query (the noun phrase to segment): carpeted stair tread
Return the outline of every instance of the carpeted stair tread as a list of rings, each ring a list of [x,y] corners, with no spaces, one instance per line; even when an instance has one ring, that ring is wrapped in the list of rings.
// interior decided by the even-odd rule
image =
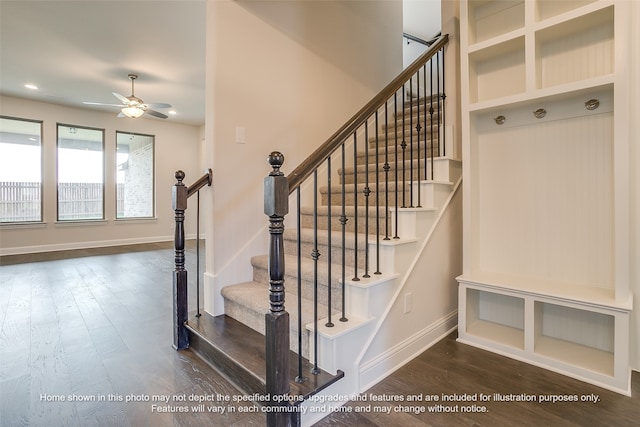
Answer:
[[[394,192],[397,188],[400,193],[404,187],[406,189],[411,186],[411,181],[391,181],[387,184],[384,182],[379,182],[377,186],[375,182],[369,182],[368,186],[370,191],[370,198],[371,202],[370,206],[375,206],[376,191],[379,186],[379,194],[382,198],[386,188],[390,192]],[[363,193],[366,185],[367,184],[358,182],[357,186],[351,184],[345,186],[345,194],[354,193],[354,187],[356,187],[355,192],[359,193]],[[426,183],[452,185],[451,181],[445,181],[426,179],[421,180],[421,182]],[[341,194],[342,188],[343,187],[339,184],[331,186],[332,195]],[[324,195],[328,193],[328,186],[319,186],[319,192]]]
[[[301,243],[313,243],[315,238],[314,235],[314,230],[311,228],[301,228],[300,239]],[[357,233],[357,244],[359,250],[364,250],[364,244],[368,237],[369,242],[376,239],[376,235],[372,234],[366,235],[362,233]],[[326,246],[328,242],[329,231],[325,229],[317,229],[317,236],[318,244]],[[356,246],[356,238],[355,233],[351,232],[345,236],[345,249],[354,250]],[[297,234],[296,230],[286,229],[283,234],[285,240],[293,241],[297,241]],[[337,247],[342,247],[341,235],[335,231],[332,231],[332,246]]]
[[[297,257],[293,255],[285,255],[285,288],[288,292],[297,293]],[[313,260],[303,257],[301,260],[301,277],[304,282],[314,282],[314,269]],[[329,282],[328,277],[328,263],[318,260],[318,282],[325,286]],[[340,279],[341,271],[341,264],[332,263],[332,278],[331,282],[332,288],[338,290],[341,286]],[[268,268],[268,255],[259,255],[251,258],[252,266],[266,271]],[[351,277],[348,275],[347,280]]]
[[[251,281],[238,284],[226,286],[222,288],[221,292],[224,298],[243,306],[247,310],[260,314],[265,314],[270,310],[269,297],[269,286],[263,283]],[[302,323],[303,327],[307,324],[313,322],[314,305],[313,301],[305,298],[301,298],[302,314]],[[287,304],[287,300],[285,295],[285,307],[290,316],[290,323],[292,331],[297,331],[298,320],[297,303],[295,298]],[[328,307],[324,304],[318,302],[317,307],[318,313],[327,313]],[[264,333],[264,329],[258,332]],[[336,310],[335,315],[339,314]]]
[[[368,168],[361,164],[355,169],[351,167],[339,170],[338,181],[335,185],[353,185],[355,182],[360,183],[375,183],[377,179],[379,183],[401,181],[407,182],[413,180],[414,182],[421,181],[435,177],[435,162],[431,162],[430,158],[423,157],[411,159],[407,155],[407,159],[403,162],[396,163],[389,157],[388,167],[386,171],[383,164],[378,167],[374,164],[369,164]]]
[[[385,154],[390,157],[395,158],[396,154],[401,158],[403,151],[401,145],[403,139],[398,139],[396,148],[396,140],[390,140],[388,145],[385,148],[384,140],[381,140],[377,148],[376,148],[374,143],[371,143],[366,150],[361,150],[357,151],[356,156],[359,162],[360,162],[362,158],[368,158],[369,162],[374,162],[377,154],[379,161],[383,163]],[[425,153],[430,156],[432,146],[435,155],[438,153],[438,137],[434,138],[434,142],[432,145],[432,140],[429,138],[425,141],[424,135],[420,134],[419,140],[417,136],[412,140],[408,138],[406,140],[406,147],[404,151],[408,157],[411,150],[415,153],[420,152],[424,157]]]

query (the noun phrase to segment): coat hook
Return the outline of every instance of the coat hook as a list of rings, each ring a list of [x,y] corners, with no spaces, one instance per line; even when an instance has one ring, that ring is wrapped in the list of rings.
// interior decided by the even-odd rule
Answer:
[[[594,110],[598,108],[600,104],[599,100],[597,99],[591,99],[584,103],[587,110]]]
[[[547,111],[545,109],[541,108],[533,112],[536,118],[540,119],[546,116]]]
[[[496,123],[496,124],[500,125],[504,124],[506,120],[505,116],[501,115],[496,117],[495,116],[494,120]]]

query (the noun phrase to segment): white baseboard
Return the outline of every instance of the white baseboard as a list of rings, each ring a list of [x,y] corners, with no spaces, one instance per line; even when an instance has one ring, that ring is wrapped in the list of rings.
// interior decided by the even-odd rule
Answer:
[[[109,240],[82,242],[75,242],[56,244],[4,248],[0,248],[0,256],[29,254],[33,253],[54,252],[58,251],[84,249],[139,244],[173,241],[174,235],[167,235],[165,236],[157,236],[138,238],[130,238]],[[196,239],[196,233],[184,236],[187,240]]]
[[[457,328],[457,316],[458,312],[457,309],[446,316],[429,325],[403,341],[385,351],[376,357],[362,364],[360,368],[360,392],[363,392],[379,382],[409,362],[449,334]]]

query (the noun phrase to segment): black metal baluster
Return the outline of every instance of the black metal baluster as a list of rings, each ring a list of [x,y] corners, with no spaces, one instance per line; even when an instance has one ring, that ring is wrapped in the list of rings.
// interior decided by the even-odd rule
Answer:
[[[365,252],[365,270],[363,276],[365,278],[369,278],[369,249],[368,245],[369,225],[369,198],[370,194],[369,181],[369,148],[368,125],[368,118],[365,122],[365,142],[366,146],[365,155],[365,186],[363,192],[365,199],[365,230],[364,234],[365,238],[364,248]],[[357,258],[357,252],[356,255]]]
[[[385,175],[385,235],[384,240],[390,240],[389,233],[389,171],[390,169],[388,151],[388,138],[389,129],[388,118],[388,100],[385,103],[385,162],[383,168]]]
[[[431,73],[430,84],[430,88],[432,95],[430,99],[430,110],[429,108],[430,116],[430,126],[431,148],[431,180],[435,179],[434,178],[434,143],[435,145],[434,136],[434,115],[433,100],[434,96],[433,91],[433,60],[429,60]],[[438,145],[440,145],[440,139],[438,135]],[[439,122],[439,115],[437,119]]]
[[[406,98],[405,93],[405,86],[403,83],[402,106],[402,141],[401,145],[402,149],[402,208],[406,208],[406,187],[405,189],[406,181],[406,165],[405,167],[406,159],[406,148],[407,146],[405,134],[406,124],[406,107],[405,102]]]
[[[298,332],[297,336],[298,344],[298,349],[297,364],[298,372],[295,381],[298,383],[303,383],[306,379],[303,374],[302,338],[303,334],[302,323],[302,271],[301,224],[301,190],[299,185],[296,190],[297,206],[297,243],[296,241],[297,251],[297,313],[298,317],[297,322]]]
[[[444,45],[441,50],[442,54],[442,88],[438,90],[442,92],[441,99],[442,97],[442,147],[440,151],[443,157],[447,155],[446,150],[446,132],[447,134],[446,125],[446,112],[445,103],[446,99],[445,78],[445,56]],[[440,144],[440,135],[439,137],[439,146]],[[440,125],[440,119],[439,122]]]
[[[409,82],[410,86],[410,133],[409,137],[410,143],[409,142],[410,152],[410,207],[413,208],[414,206],[413,187],[413,148],[414,150],[413,141],[413,89],[412,91],[413,83],[413,78],[410,78]]]
[[[358,259],[357,255],[358,251],[358,188],[358,176],[357,153],[357,129],[353,132],[354,141],[353,145],[354,159],[354,177],[353,190],[354,204],[354,251],[356,255],[354,258],[354,274],[353,281],[359,281],[360,279],[358,276]]]
[[[376,219],[375,223],[376,237],[376,270],[373,274],[381,274],[379,266],[380,264],[380,202],[380,196],[379,167],[379,133],[378,110],[376,110],[375,115],[375,161],[376,159],[375,169],[376,201]]]
[[[417,201],[417,207],[420,208],[421,206],[421,153],[420,144],[421,126],[420,122],[421,118],[420,113],[420,82],[419,69],[416,75],[417,89],[418,97],[416,101],[417,107],[417,122],[416,126],[417,140]],[[425,158],[426,156],[426,144],[425,146]]]
[[[196,290],[196,317],[201,317],[200,308],[200,192],[198,189],[197,194],[196,225]]]
[[[443,149],[441,148],[440,147],[440,134],[441,128],[440,123],[441,105],[440,107],[441,102],[438,98],[437,108],[438,114],[438,122],[437,126],[438,134],[439,148],[439,152]],[[437,76],[437,84],[438,92],[439,94],[441,90],[440,85],[440,57],[439,53],[440,52],[436,53],[436,58],[438,71]]]
[[[394,239],[398,239],[398,226],[399,204],[398,189],[399,191],[398,170],[399,157],[398,146],[398,125],[397,90],[394,94],[394,119],[395,141],[395,149],[394,153],[395,157],[395,165],[394,169],[395,181],[395,228]]]
[[[315,374],[321,373],[318,367],[318,291],[318,260],[320,256],[320,253],[318,249],[318,223],[317,206],[318,202],[317,200],[318,196],[317,177],[317,169],[315,169],[313,175],[314,207],[313,220],[314,224],[313,228],[314,238],[314,248],[312,251],[311,256],[313,260],[314,278],[313,277],[314,285],[313,309],[314,327],[314,357],[312,373]]]
[[[426,63],[423,66],[424,85],[425,95],[423,102],[424,102],[425,122],[425,150],[424,173],[424,179],[427,180],[429,179],[428,169],[429,159],[427,152],[429,146],[433,147],[433,137],[432,132],[429,132],[429,136],[427,138],[427,126],[426,122],[427,118],[427,111],[430,111],[427,107],[428,100],[426,95],[427,87],[427,68]],[[433,91],[431,86],[429,86],[430,95],[429,96],[429,100],[433,100]],[[430,130],[432,125],[432,116],[430,116]]]
[[[327,208],[328,216],[327,221],[328,225],[327,238],[328,243],[327,258],[328,288],[328,320],[325,326],[329,327],[333,327],[332,318],[332,241],[332,225],[331,221],[332,217],[331,210],[332,206],[331,171],[331,156],[327,156],[327,169],[328,199]]]
[[[341,248],[342,254],[341,277],[341,288],[342,310],[342,315],[339,321],[344,322],[348,321],[346,314],[346,297],[345,293],[346,283],[346,227],[348,220],[346,213],[346,190],[345,167],[345,143],[343,142],[341,146],[342,180],[341,181],[342,188],[341,211],[340,221],[342,228],[342,240]]]

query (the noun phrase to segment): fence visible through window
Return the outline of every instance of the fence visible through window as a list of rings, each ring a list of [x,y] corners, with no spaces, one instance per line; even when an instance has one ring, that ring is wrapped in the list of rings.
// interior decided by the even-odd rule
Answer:
[[[40,210],[41,184],[37,182],[0,182],[0,222],[10,223],[15,222],[40,222]],[[59,218],[65,220],[95,218],[102,219],[102,184],[96,183],[60,183],[59,188]],[[123,184],[118,184],[116,194],[116,206],[122,211],[124,195],[124,188]],[[116,212],[117,217],[122,217],[123,211]]]
[[[0,182],[0,222],[29,222],[40,221],[41,211],[40,207],[41,193],[41,184],[38,182]]]

